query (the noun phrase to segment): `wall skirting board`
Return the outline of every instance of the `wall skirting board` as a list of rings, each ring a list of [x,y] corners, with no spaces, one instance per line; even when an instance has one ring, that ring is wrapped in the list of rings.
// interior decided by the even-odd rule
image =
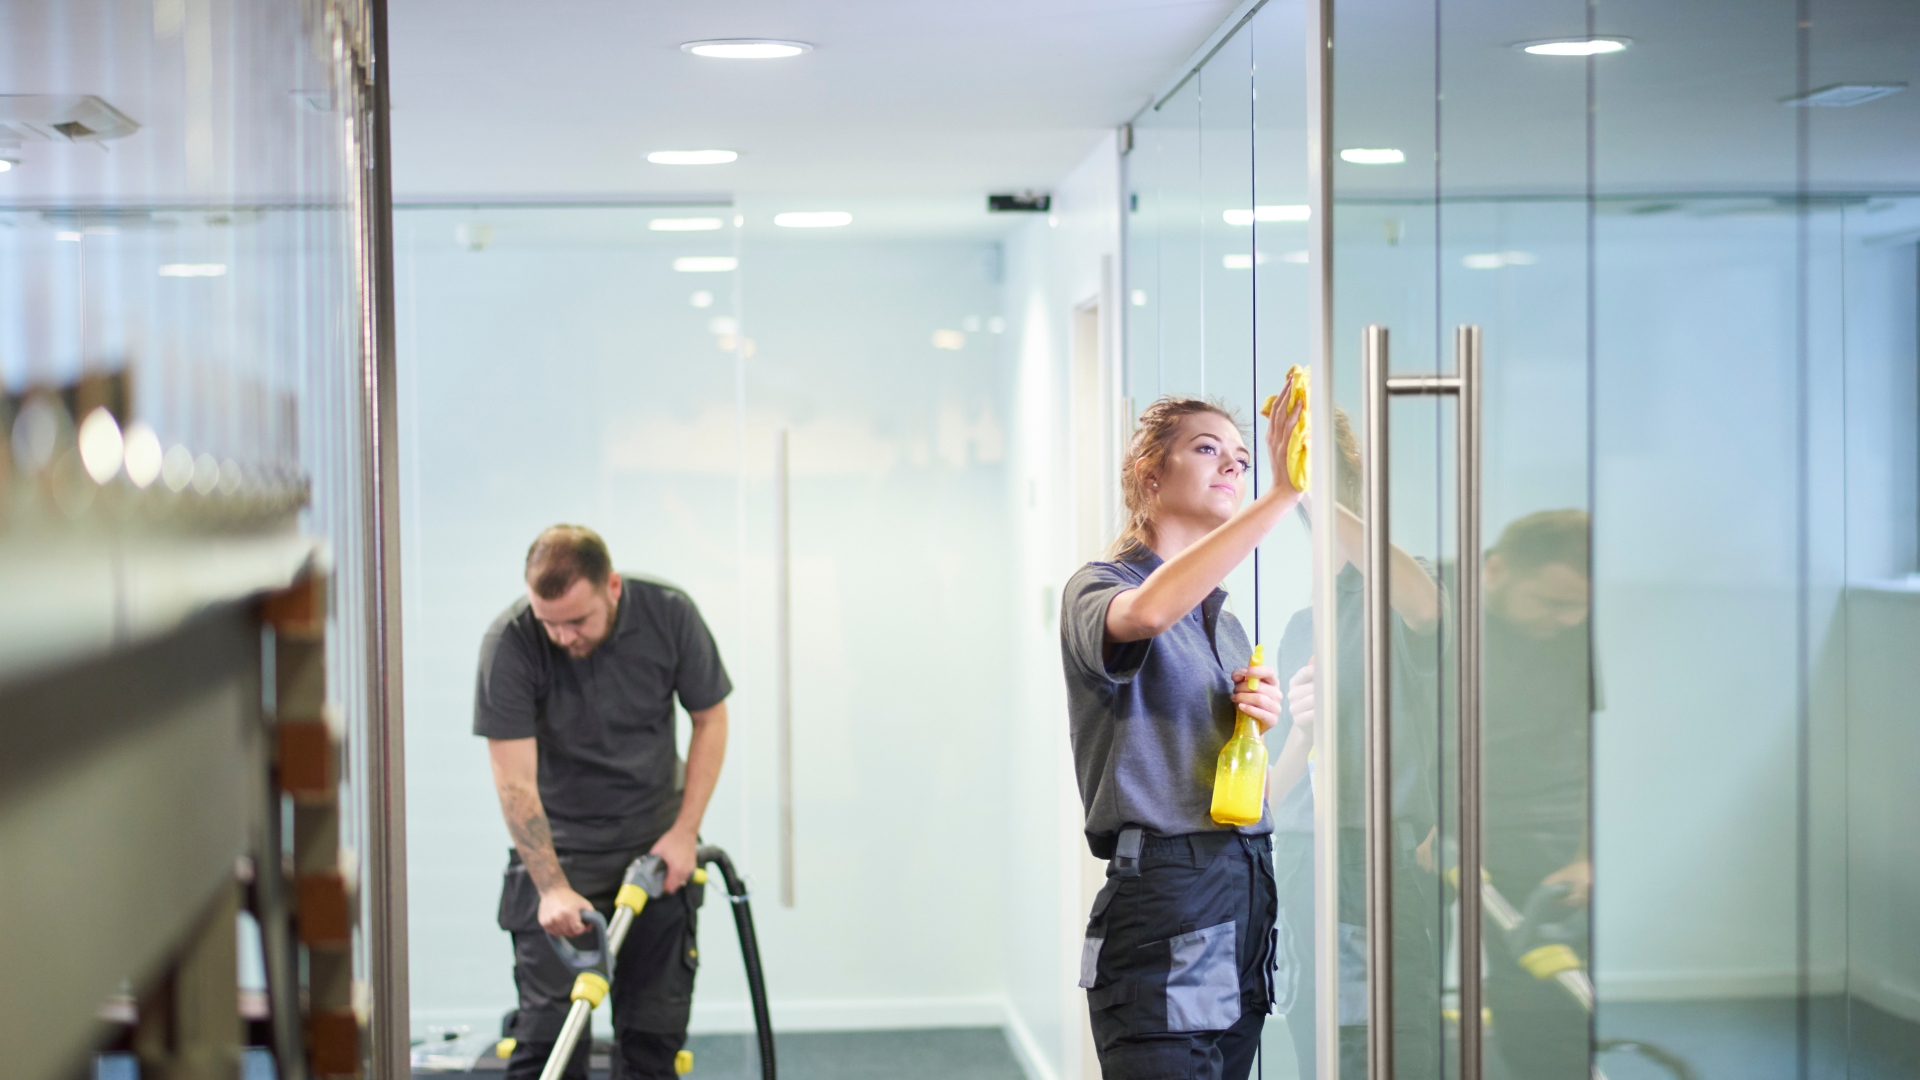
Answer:
[[[1048,1062],[1047,1057],[1030,1029],[1010,1002],[1003,1002],[1003,1029],[1013,1052],[1028,1080],[1063,1080]]]
[[[1596,983],[1602,1007],[1609,1001],[1634,1002],[1777,997],[1791,997],[1799,991],[1798,973],[1792,969],[1756,969],[1744,971],[1688,972],[1684,971],[1600,973]],[[1810,988],[1813,994],[1841,993],[1847,986],[1845,969],[1835,967],[1814,971]]]

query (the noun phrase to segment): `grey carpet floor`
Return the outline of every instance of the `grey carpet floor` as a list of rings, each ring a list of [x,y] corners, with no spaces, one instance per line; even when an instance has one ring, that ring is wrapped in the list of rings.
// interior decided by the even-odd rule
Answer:
[[[1643,1039],[1685,1060],[1696,1080],[1796,1080],[1803,1076],[1843,1076],[1851,1080],[1912,1080],[1920,1075],[1920,1026],[1862,1001],[1835,995],[1809,998],[1803,1015],[1792,998],[1774,998],[1601,1004],[1597,1027],[1601,1039]],[[1626,1055],[1603,1055],[1599,1064],[1610,1080],[1670,1080],[1670,1072]],[[1801,1073],[1801,1024],[1806,1028],[1807,1072]]]
[[[776,1035],[776,1062],[781,1080],[896,1080],[907,1076],[922,1080],[1024,1080],[1024,1074],[1000,1028],[971,1028],[856,1032],[789,1033]],[[758,1080],[759,1073],[752,1036],[735,1035],[695,1035],[688,1040],[696,1062],[690,1080]],[[499,1080],[499,1070],[466,1073],[415,1073],[417,1080]],[[604,1080],[604,1060],[591,1075],[593,1080]]]

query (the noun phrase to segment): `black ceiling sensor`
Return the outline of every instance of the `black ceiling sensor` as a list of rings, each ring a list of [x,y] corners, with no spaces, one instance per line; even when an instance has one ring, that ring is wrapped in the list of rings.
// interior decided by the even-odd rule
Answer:
[[[1046,212],[1050,210],[1051,197],[1047,194],[1036,195],[1031,193],[1024,194],[997,194],[988,196],[988,208],[990,212]]]

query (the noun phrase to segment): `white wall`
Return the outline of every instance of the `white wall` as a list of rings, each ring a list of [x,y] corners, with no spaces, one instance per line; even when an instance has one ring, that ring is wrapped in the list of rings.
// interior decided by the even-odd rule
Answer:
[[[1794,219],[1788,214],[1716,218],[1709,206],[1662,222],[1616,217],[1600,221],[1595,525],[1597,665],[1605,706],[1595,717],[1596,973],[1611,1000],[1790,995],[1798,988],[1798,837],[1806,829],[1811,983],[1818,993],[1845,987],[1849,954],[1888,963],[1887,985],[1919,986],[1911,959],[1891,945],[1892,923],[1849,925],[1849,882],[1873,881],[1874,912],[1892,895],[1917,898],[1895,866],[1907,848],[1877,833],[1879,814],[1905,803],[1881,763],[1913,764],[1891,715],[1903,676],[1885,652],[1885,637],[1907,624],[1883,601],[1846,601],[1846,583],[1910,567],[1914,516],[1913,247],[1894,252],[1870,237],[1902,223],[1907,212],[1818,209],[1809,222],[1808,362],[1803,392],[1795,362],[1796,282]],[[1798,672],[1805,666],[1808,819],[1799,822]],[[1804,416],[1808,441],[1805,504],[1798,493],[1796,427]],[[1796,584],[1805,572],[1805,640],[1798,635]]]
[[[1007,351],[1014,413],[1009,511],[1017,542],[1010,581],[1012,618],[1007,639],[1012,716],[1004,866],[1008,881],[1022,883],[1008,892],[1001,953],[1012,1034],[1030,1072],[1042,1077],[1079,1077],[1082,1069],[1083,995],[1075,988],[1085,917],[1080,874],[1087,855],[1070,753],[1057,621],[1060,588],[1076,568],[1074,500],[1088,493],[1074,491],[1069,399],[1074,308],[1100,300],[1112,343],[1112,272],[1119,262],[1119,159],[1111,135],[1053,190],[1052,215],[1035,217],[1008,237],[1003,307],[1008,319]]]

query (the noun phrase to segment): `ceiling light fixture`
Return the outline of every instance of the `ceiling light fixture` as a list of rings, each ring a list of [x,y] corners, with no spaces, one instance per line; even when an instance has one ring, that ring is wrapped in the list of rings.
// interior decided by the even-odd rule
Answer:
[[[1581,57],[1622,52],[1630,45],[1630,39],[1619,37],[1580,37],[1519,42],[1512,46],[1532,55]]]
[[[690,231],[708,231],[721,229],[723,225],[722,219],[709,217],[695,218],[655,218],[650,220],[648,227],[651,231],[681,232]]]
[[[0,156],[0,172],[6,172],[11,170],[15,166],[15,161]]]
[[[818,211],[814,212],[791,212],[776,214],[773,220],[776,226],[792,228],[820,228],[837,227],[849,225],[853,219],[850,213],[839,211]]]
[[[687,42],[680,46],[684,52],[704,57],[730,59],[771,59],[792,57],[812,51],[814,46],[807,43],[787,40],[746,38],[742,39],[715,39]]]
[[[648,153],[647,160],[651,163],[665,165],[707,165],[731,163],[739,157],[738,152],[727,150],[664,150]]]
[[[162,264],[158,269],[158,276],[182,278],[209,277],[219,277],[227,275],[227,268],[226,264],[210,263],[174,263]]]
[[[1390,148],[1348,148],[1340,151],[1339,155],[1341,159],[1350,163],[1367,165],[1396,164],[1404,162],[1406,156],[1402,150]]]
[[[1886,83],[1882,84],[1835,84],[1815,89],[1802,94],[1780,99],[1783,105],[1806,107],[1848,107],[1888,96],[1906,89],[1906,83]]]
[[[1498,269],[1508,266],[1519,266],[1532,265],[1537,262],[1536,255],[1522,251],[1504,251],[1469,254],[1462,257],[1461,266],[1470,269]]]
[[[691,273],[712,272],[731,272],[737,268],[738,258],[731,256],[687,256],[674,259],[673,266],[674,271]]]
[[[1311,218],[1311,206],[1294,204],[1290,205],[1262,205],[1249,210],[1242,208],[1224,210],[1222,217],[1227,224],[1237,226],[1248,226],[1256,222],[1304,222]]]

